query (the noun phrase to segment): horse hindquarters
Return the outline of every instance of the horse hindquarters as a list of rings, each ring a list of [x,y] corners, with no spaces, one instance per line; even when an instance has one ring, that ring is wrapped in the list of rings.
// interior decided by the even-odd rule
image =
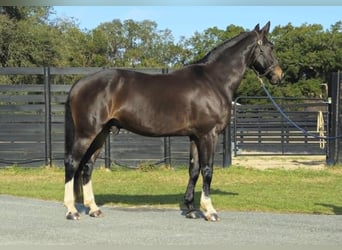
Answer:
[[[83,202],[85,206],[90,208],[89,215],[94,217],[98,217],[103,215],[101,211],[96,204],[92,187],[91,177],[95,161],[100,152],[106,138],[109,132],[109,125],[105,125],[100,132],[87,133],[87,137],[80,137],[79,134],[83,134],[78,131],[74,124],[70,106],[68,100],[66,104],[65,121],[65,185],[64,204],[67,208],[67,219],[75,220],[80,218],[80,215],[75,206],[75,202]]]

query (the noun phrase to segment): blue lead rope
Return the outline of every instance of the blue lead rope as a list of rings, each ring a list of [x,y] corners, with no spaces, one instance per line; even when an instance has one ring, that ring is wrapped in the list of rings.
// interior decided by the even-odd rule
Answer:
[[[262,87],[267,96],[274,106],[283,117],[293,126],[299,130],[305,135],[312,137],[316,139],[333,140],[340,138],[342,138],[342,136],[331,137],[325,136],[318,136],[314,134],[309,132],[294,122],[282,109],[275,101],[265,86],[262,79],[259,77],[258,77]]]

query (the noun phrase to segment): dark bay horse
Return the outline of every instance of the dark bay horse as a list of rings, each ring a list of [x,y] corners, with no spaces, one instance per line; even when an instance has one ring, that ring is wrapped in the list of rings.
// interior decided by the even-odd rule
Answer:
[[[223,43],[212,50],[202,59],[192,64],[168,74],[162,74],[150,75],[127,70],[113,69],[104,70],[84,78],[77,82],[71,89],[66,103],[65,122],[65,190],[64,203],[67,208],[67,219],[79,219],[80,215],[75,206],[75,202],[83,201],[84,205],[89,208],[89,215],[95,217],[104,216],[96,204],[93,192],[91,179],[94,163],[107,136],[110,131],[117,132],[122,128],[144,136],[188,136],[190,140],[190,155],[189,180],[184,197],[184,202],[188,209],[186,218],[197,218],[199,214],[194,207],[194,188],[201,172],[203,179],[202,192],[200,202],[205,218],[209,221],[218,221],[218,215],[212,204],[210,196],[210,187],[212,179],[215,148],[218,136],[230,121],[233,94],[238,87],[247,69],[251,68],[258,74],[267,77],[272,84],[276,84],[281,80],[283,73],[273,53],[273,46],[266,36],[269,31],[269,21],[261,30],[258,24],[252,31],[243,33]]]

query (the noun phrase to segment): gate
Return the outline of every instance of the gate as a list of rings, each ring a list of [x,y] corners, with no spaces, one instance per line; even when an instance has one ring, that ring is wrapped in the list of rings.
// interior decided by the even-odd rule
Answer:
[[[311,134],[318,137],[327,135],[328,121],[328,105],[324,100],[320,99],[277,98],[274,99],[290,119],[310,134],[305,134],[287,121],[270,102],[267,97],[240,97],[235,100],[233,122],[233,150],[235,156],[242,155],[325,155],[327,146],[324,139],[314,138]],[[238,105],[238,103],[249,103],[258,99],[258,103],[270,103],[268,104],[250,104]]]

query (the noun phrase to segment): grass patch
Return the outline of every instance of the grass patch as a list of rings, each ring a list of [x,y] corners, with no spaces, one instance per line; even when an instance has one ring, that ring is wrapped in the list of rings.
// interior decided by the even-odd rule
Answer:
[[[256,211],[288,213],[335,214],[342,214],[342,167],[335,167],[316,170],[299,169],[295,170],[276,169],[260,170],[233,166],[227,169],[215,168],[212,186],[212,200],[217,210],[242,211]],[[136,170],[119,168],[113,168],[111,172],[98,168],[94,170],[93,177],[94,192],[98,204],[105,205],[132,207],[139,206],[147,206],[165,208],[178,208],[182,202],[188,178],[188,168],[180,167],[175,169],[161,167],[157,168],[141,168]],[[64,169],[56,167],[52,168],[26,168],[11,167],[0,169],[0,194],[28,197],[50,200],[62,201],[64,193]],[[198,206],[202,182],[200,178],[196,188],[196,202]]]

